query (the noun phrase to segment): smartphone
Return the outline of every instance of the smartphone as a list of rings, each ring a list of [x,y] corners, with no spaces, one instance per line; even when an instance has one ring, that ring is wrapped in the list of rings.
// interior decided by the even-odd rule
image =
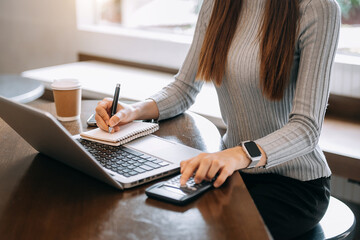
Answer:
[[[195,184],[193,177],[189,179],[186,186],[180,186],[180,179],[181,175],[179,175],[167,181],[161,182],[153,185],[147,188],[145,192],[147,196],[158,200],[165,201],[178,205],[184,205],[192,201],[197,198],[206,191],[212,188],[213,181],[205,182],[205,181],[199,184]]]
[[[88,118],[87,123],[87,125],[91,127],[96,127],[97,125],[96,126],[95,114],[93,114]]]

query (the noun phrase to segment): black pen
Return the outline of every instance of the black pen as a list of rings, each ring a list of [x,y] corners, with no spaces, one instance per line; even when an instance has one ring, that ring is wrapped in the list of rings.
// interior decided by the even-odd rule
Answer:
[[[114,115],[116,114],[118,102],[120,90],[120,84],[117,84],[115,90],[114,96],[113,98],[113,102],[111,108],[110,118]],[[109,126],[109,132],[110,134],[113,128]]]

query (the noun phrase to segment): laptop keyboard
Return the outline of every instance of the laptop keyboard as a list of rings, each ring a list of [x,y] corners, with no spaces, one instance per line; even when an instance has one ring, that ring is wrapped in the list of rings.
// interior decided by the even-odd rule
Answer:
[[[85,148],[89,153],[93,155],[98,162],[104,167],[121,175],[125,177],[129,177],[144,173],[151,170],[167,166],[169,163],[126,147],[122,146],[115,146],[107,145],[86,140],[80,138],[76,140],[78,140]]]

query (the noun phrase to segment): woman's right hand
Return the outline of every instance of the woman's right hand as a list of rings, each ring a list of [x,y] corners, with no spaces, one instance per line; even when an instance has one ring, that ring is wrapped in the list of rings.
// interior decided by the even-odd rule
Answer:
[[[96,108],[96,113],[95,117],[97,124],[97,126],[101,129],[105,131],[109,131],[109,127],[113,128],[112,132],[120,130],[120,126],[133,121],[137,119],[137,113],[136,108],[131,105],[126,104],[122,103],[118,103],[117,108],[117,113],[113,116],[110,119],[111,111],[111,107],[113,102],[113,98],[104,98],[103,100],[99,102]]]

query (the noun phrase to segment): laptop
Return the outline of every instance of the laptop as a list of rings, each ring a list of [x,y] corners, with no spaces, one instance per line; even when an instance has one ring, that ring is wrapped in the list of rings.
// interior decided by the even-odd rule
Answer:
[[[202,152],[199,150],[152,135],[148,135],[137,139],[118,147],[110,146],[81,139],[79,135],[71,136],[68,132],[58,121],[54,116],[49,113],[10,100],[0,96],[0,117],[37,151],[93,177],[114,187],[120,189],[130,188],[178,172],[180,167],[180,162],[195,156]]]

